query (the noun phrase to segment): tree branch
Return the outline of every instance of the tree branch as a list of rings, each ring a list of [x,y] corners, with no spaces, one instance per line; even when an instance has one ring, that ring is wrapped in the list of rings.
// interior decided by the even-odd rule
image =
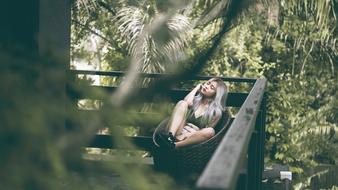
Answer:
[[[233,8],[231,4],[233,4],[232,0],[222,0],[217,4],[208,12],[205,14],[195,22],[193,28],[202,27],[203,27],[214,21],[215,19],[222,18],[229,19],[229,15],[230,17],[231,15],[227,14],[232,11],[231,9]],[[243,10],[257,2],[254,0],[243,0],[239,2],[237,1],[239,0],[234,0],[238,2],[235,2],[240,4],[236,5],[237,7],[241,9],[240,12],[245,11]]]
[[[82,27],[90,32],[95,35],[99,37],[110,44],[114,47],[115,47],[116,50],[120,52],[124,55],[127,55],[128,53],[128,52],[121,48],[120,48],[116,42],[109,39],[102,35],[90,28],[88,27],[90,26],[85,25],[74,19],[72,19],[72,23],[73,22],[78,25]]]
[[[113,9],[106,3],[102,1],[98,1],[97,3],[99,3],[97,4],[104,8],[114,16],[116,15],[116,11]]]

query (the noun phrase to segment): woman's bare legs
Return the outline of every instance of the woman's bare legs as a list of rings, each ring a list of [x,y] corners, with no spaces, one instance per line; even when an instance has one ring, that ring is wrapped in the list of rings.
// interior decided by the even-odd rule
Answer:
[[[182,141],[187,138],[189,137],[197,131],[201,130],[196,126],[194,126],[187,124],[186,124],[180,132],[179,130],[176,134],[176,138],[178,141]]]
[[[176,104],[176,105],[172,113],[170,120],[168,124],[168,131],[172,133],[175,136],[176,133],[180,133],[182,130],[182,129],[184,126],[186,118],[186,114],[188,110],[188,104],[186,101],[182,100]]]
[[[181,133],[184,126],[185,126],[186,116],[188,109],[188,104],[185,100],[180,100],[176,105],[171,116],[170,120],[168,124],[168,131],[172,133],[174,136]],[[178,148],[199,143],[205,141],[209,139],[215,135],[215,133],[214,129],[209,127],[210,128],[204,128],[195,132],[190,136],[181,141],[175,143],[175,147]]]
[[[178,148],[190,145],[197,144],[201,142],[205,141],[209,139],[215,135],[215,132],[213,128],[207,127],[209,128],[204,128],[200,130],[195,132],[189,137],[181,141],[174,143],[176,144],[176,148]]]

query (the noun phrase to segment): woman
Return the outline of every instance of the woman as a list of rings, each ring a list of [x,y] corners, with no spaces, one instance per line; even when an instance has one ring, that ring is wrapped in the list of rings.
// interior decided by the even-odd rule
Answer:
[[[227,87],[221,79],[217,78],[212,78],[203,84],[199,84],[182,100],[177,103],[172,114],[167,126],[167,133],[159,133],[157,139],[157,146],[164,147],[171,149],[177,148],[200,143],[209,139],[215,135],[215,126],[222,116],[222,113],[226,110],[225,103],[228,91]]]

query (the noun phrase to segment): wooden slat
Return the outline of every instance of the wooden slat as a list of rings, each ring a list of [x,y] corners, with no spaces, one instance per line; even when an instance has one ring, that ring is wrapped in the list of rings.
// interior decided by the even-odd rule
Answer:
[[[105,76],[118,77],[123,77],[125,74],[125,72],[121,71],[102,71],[84,70],[69,70],[68,73],[74,75],[78,74],[93,75]],[[193,80],[206,80],[210,79],[214,77],[220,78],[225,81],[232,82],[243,82],[252,83],[256,82],[256,79],[254,78],[250,78],[232,77],[228,77],[210,76],[206,76],[194,75],[196,76],[192,76],[188,79]],[[158,78],[168,76],[171,74],[150,73],[140,73],[141,78],[142,77],[153,78]]]
[[[111,149],[116,148],[121,149],[128,148],[126,147],[116,146],[116,144],[114,144],[114,137],[113,137],[110,135],[95,135],[93,139],[86,147],[93,148],[107,148]],[[142,150],[151,151],[154,147],[153,140],[152,142],[152,137],[148,136],[141,136],[127,137],[126,135],[125,140],[132,142],[135,145],[138,150]],[[233,118],[231,118],[231,123],[233,120]]]
[[[234,189],[239,175],[240,169],[246,156],[250,138],[253,131],[256,118],[263,96],[266,84],[266,79],[262,78],[257,80],[253,88],[241,108],[234,121],[209,162],[206,168],[198,180],[197,187],[203,189]]]
[[[115,146],[117,145],[112,142],[114,142],[114,138],[110,135],[95,135],[95,136],[92,141],[91,141],[87,147],[96,148],[110,148],[110,149],[115,148],[122,149],[120,148],[125,148],[127,147]],[[151,151],[154,145],[152,139],[152,137],[137,136],[135,137],[123,137],[127,140],[131,142],[135,145],[136,145],[139,150],[144,150]]]
[[[255,130],[252,134],[251,136],[248,153],[248,169],[247,167],[248,173],[248,186],[249,186],[251,190],[259,190],[258,187],[259,183],[256,183],[259,181],[260,183],[261,179],[261,176],[259,176],[260,164],[260,162],[259,157],[260,159],[259,144],[258,145],[259,138],[258,131]]]
[[[227,100],[227,106],[232,107],[240,107],[243,103],[247,97],[248,93],[229,92]],[[176,102],[185,98],[184,97],[191,91],[187,90],[180,90],[174,89],[176,90],[170,90],[168,94],[165,96],[171,100],[169,101]],[[112,87],[94,86],[90,86],[89,88],[88,86],[88,91],[98,92],[99,91],[104,91],[108,93],[106,94],[111,94],[118,88],[116,87]],[[77,98],[82,99],[80,98],[97,99],[102,99],[106,98],[99,95],[101,93],[96,93],[98,94],[78,94]],[[156,96],[154,97],[147,97],[147,101],[152,102]],[[141,89],[141,91],[145,90],[147,89]]]
[[[90,154],[87,153],[82,155],[82,156],[85,160],[92,161],[102,161],[113,162],[117,162],[125,164],[135,164],[150,165],[154,165],[153,159],[151,157],[147,157],[143,158],[138,156],[129,156],[123,157],[122,156],[123,160],[119,157],[113,155],[99,154]]]
[[[131,113],[126,117],[122,119],[116,120],[118,119],[114,119],[113,123],[98,123],[98,125],[102,125],[103,126],[98,128],[101,128],[112,127],[116,125],[121,126],[128,126],[139,127],[148,131],[152,133],[154,128],[157,127],[160,122],[168,116],[163,117],[163,115],[158,113],[147,113],[141,112],[143,113]],[[74,121],[73,124],[76,128],[85,127],[87,127],[82,125],[86,125],[86,121],[88,120],[89,121],[94,119],[100,117],[101,111],[99,110],[78,110],[75,112],[76,116],[75,118],[81,119],[82,122],[78,122]],[[231,123],[234,119],[232,116],[231,121]],[[144,135],[149,135],[147,134],[141,134]]]
[[[164,118],[163,114],[157,113],[151,113],[141,112],[143,113],[138,112],[134,112],[132,113],[126,113],[129,117],[125,117],[126,115],[122,115],[125,116],[120,118],[119,117],[119,116],[114,115],[115,118],[111,121],[114,123],[102,123],[99,125],[108,126],[116,125],[123,126],[133,126],[137,127],[148,128],[147,129],[156,127]],[[75,118],[78,118],[82,120],[91,120],[91,118],[98,118],[102,115],[103,115],[102,111],[98,110],[75,110],[74,113]],[[77,124],[75,125],[79,125],[81,124]],[[84,123],[86,122],[81,122]]]

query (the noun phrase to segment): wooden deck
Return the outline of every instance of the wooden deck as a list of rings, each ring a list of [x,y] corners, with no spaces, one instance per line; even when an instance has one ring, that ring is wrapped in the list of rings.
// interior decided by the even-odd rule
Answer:
[[[60,187],[64,190],[74,190],[74,187],[78,187],[78,184],[85,184],[85,188],[83,189],[102,189],[123,190],[131,190],[131,189],[128,185],[128,184],[123,181],[120,176],[112,174],[112,175],[105,174],[99,173],[95,173],[87,174],[84,178],[81,173],[76,172],[72,172],[69,178],[64,179],[60,179]]]
[[[147,171],[143,173],[149,178],[154,179],[161,175],[166,177],[162,179],[171,180],[170,189],[194,189],[194,186],[198,178],[197,174],[184,177],[179,179],[161,172],[157,171],[153,168],[154,165],[152,157],[138,158],[140,157],[125,157],[121,160],[122,159],[112,155],[104,154],[83,154],[83,158],[85,162],[87,168],[85,173],[81,171],[74,169],[70,176],[71,177],[60,179],[60,188],[67,190],[72,190],[76,187],[79,188],[79,184],[83,184],[83,189],[96,189],[131,190],[136,188],[132,188],[128,180],[126,182],[126,177],[121,176],[118,172],[114,172],[109,165],[120,164],[127,165],[127,167],[135,167],[140,166]],[[150,184],[147,184],[154,189],[158,189],[163,185],[161,180],[152,180]],[[129,173],[126,170],[125,173]]]
[[[198,173],[189,172],[189,175],[181,172],[175,172],[178,168],[171,168],[169,173],[163,173],[158,175],[170,175],[172,181],[180,187],[191,189],[239,189],[262,190],[262,174],[264,167],[263,163],[265,131],[266,99],[265,93],[266,79],[255,79],[224,77],[219,77],[226,81],[233,83],[247,83],[251,88],[250,92],[230,92],[226,103],[227,107],[239,108],[239,111],[230,126],[208,163],[203,172]],[[87,119],[93,117],[99,118],[113,111],[105,108],[96,111],[88,110],[78,110],[77,106],[77,100],[85,98],[90,99],[108,101],[106,97],[99,93],[89,93],[101,91],[111,95],[118,87],[96,86],[88,86],[86,91],[79,92],[72,89],[68,89],[69,97],[73,97],[75,109],[71,107],[75,114],[81,115],[79,118]],[[130,158],[117,159],[111,156],[102,156],[85,155],[84,158],[92,164],[100,165],[100,162],[119,162],[119,164],[132,165],[145,167],[154,173],[159,172],[160,167],[152,162],[151,158],[134,159]],[[134,89],[138,94],[148,95],[141,101],[145,103],[160,103],[164,100],[174,103],[182,99],[190,91],[179,89],[163,89],[155,91],[158,93],[148,94],[146,89]],[[122,137],[115,137],[108,135],[99,134],[94,137],[87,147],[115,149],[128,149],[128,147],[117,146],[114,142]],[[132,142],[136,146],[138,150],[149,151],[151,155],[155,149],[151,136],[136,136],[134,137],[124,137]],[[148,123],[141,120],[133,120],[126,123],[115,123],[110,127],[121,126],[136,126],[148,128],[155,128],[159,121]],[[75,71],[73,70],[68,73],[74,75],[82,74],[101,75],[112,77],[120,77],[124,74],[120,72],[84,71]],[[107,179],[112,178],[111,181],[120,181],[126,178],[120,178],[116,175],[112,176],[111,175],[105,176],[103,171],[98,171],[97,178],[91,177],[98,181]],[[148,78],[155,78],[166,77],[159,74],[141,74],[141,76]],[[190,80],[206,80],[212,78],[211,76],[192,76]],[[136,113],[141,114],[139,118],[147,116],[154,117],[153,113]],[[146,176],[155,179],[157,176]],[[175,165],[168,164],[169,167],[175,167]],[[76,77],[73,76],[74,81],[76,84]],[[120,186],[122,182],[115,182]],[[96,166],[90,168],[101,168]],[[114,117],[124,117],[122,115]],[[153,165],[157,169],[155,172]],[[127,188],[122,186],[117,188]],[[104,126],[108,123],[102,123]],[[81,124],[87,123],[82,121]],[[113,185],[109,183],[106,185]]]

